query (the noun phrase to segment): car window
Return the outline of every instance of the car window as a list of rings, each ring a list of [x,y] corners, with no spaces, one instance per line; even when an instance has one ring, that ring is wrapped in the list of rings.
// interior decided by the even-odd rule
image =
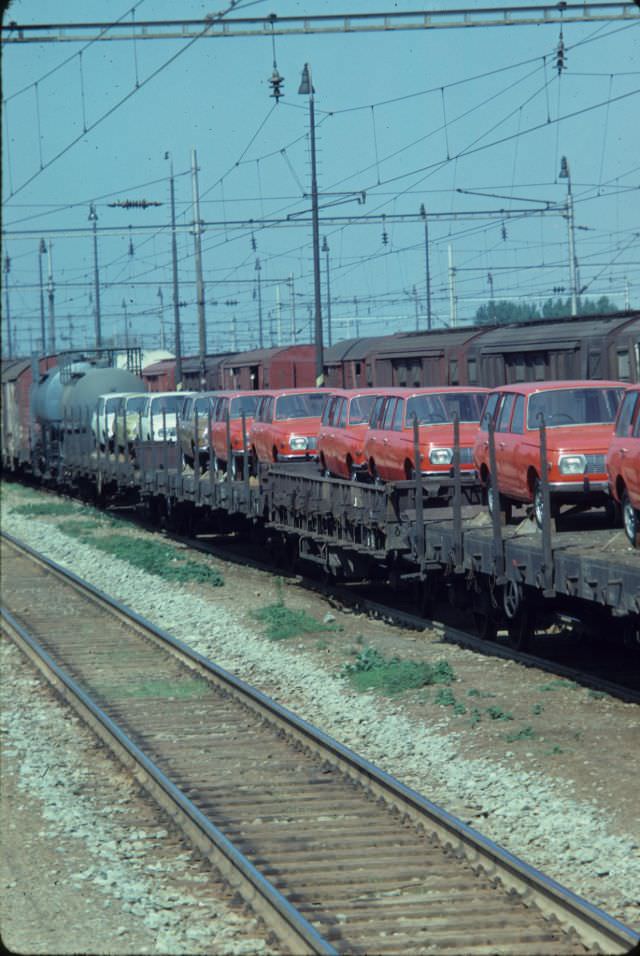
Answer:
[[[638,406],[639,406],[633,431],[633,437],[640,437],[640,398],[638,401]]]
[[[261,420],[265,422],[271,422],[273,415],[273,408],[274,400],[273,396],[268,396],[265,400],[261,415],[262,415]]]
[[[640,394],[636,392],[627,392],[621,404],[616,422],[615,432],[616,436],[623,437],[627,437],[630,433],[630,429],[634,411]]]
[[[134,413],[136,414],[144,410],[144,408],[146,401],[146,396],[140,396],[138,397],[128,398],[126,402],[126,409],[127,413]]]
[[[500,409],[496,424],[496,432],[505,432],[509,431],[509,425],[511,417],[511,414],[515,400],[515,394],[509,392],[505,397]]]
[[[106,413],[113,413],[117,411],[122,408],[123,402],[122,397],[109,397],[106,401]]]
[[[378,396],[375,400],[370,420],[370,428],[378,428],[380,417],[385,401],[385,396]]]
[[[332,415],[336,401],[337,401],[337,397],[331,397],[327,402],[324,408],[321,420],[321,423],[325,425],[330,424],[332,420]]]
[[[523,395],[517,395],[511,423],[511,432],[517,434],[523,434],[524,430],[524,412],[525,400]]]
[[[479,422],[485,395],[483,392],[443,392],[438,395],[445,409],[447,416],[447,421],[452,422],[455,413],[457,413],[459,422],[474,423]]]
[[[404,405],[405,403],[403,399],[399,399],[397,403],[392,424],[392,429],[396,431],[402,430],[403,422],[403,417]]]
[[[216,411],[216,421],[226,421],[226,416],[229,405],[229,398],[219,398]]]
[[[341,397],[339,404],[339,408],[337,416],[336,421],[337,426],[341,428],[345,428],[347,421],[347,401],[346,397]]]
[[[366,424],[370,419],[371,413],[375,403],[376,395],[367,395],[365,396],[357,396],[351,400],[349,411],[349,425]]]
[[[210,400],[208,396],[206,397],[202,397],[197,399],[194,404],[194,409],[198,414],[200,416],[207,414]]]
[[[231,404],[231,419],[241,419],[243,412],[246,418],[254,417],[257,406],[260,400],[259,396],[251,395],[239,396],[232,399]]]
[[[417,418],[419,425],[430,425],[444,423],[448,420],[448,416],[440,395],[435,394],[414,396],[407,401],[406,422],[406,426],[412,426],[414,417]]]
[[[535,429],[540,427],[540,415],[544,416],[546,426],[550,428],[572,425],[597,424],[613,423],[624,390],[611,387],[594,388],[576,387],[564,389],[554,389],[533,394],[529,400],[527,423],[528,428]]]
[[[393,397],[388,400],[385,408],[384,417],[382,425],[382,429],[390,430],[397,402],[397,398]]]
[[[185,419],[190,417],[192,410],[193,402],[193,398],[188,397],[182,402],[181,417]]]
[[[488,425],[493,420],[498,402],[501,397],[502,393],[497,392],[489,394],[489,395],[485,403],[480,422],[480,430],[484,431],[488,431]]]
[[[280,396],[276,401],[275,419],[279,421],[321,416],[324,403],[326,399],[326,393],[299,393],[291,395]]]
[[[165,413],[168,414],[175,414],[181,401],[178,395],[163,395],[152,399],[152,411],[154,415]]]

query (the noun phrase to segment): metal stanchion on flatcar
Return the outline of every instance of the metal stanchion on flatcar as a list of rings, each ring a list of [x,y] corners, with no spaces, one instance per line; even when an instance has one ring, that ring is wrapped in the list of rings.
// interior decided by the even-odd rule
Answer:
[[[504,560],[504,550],[503,546],[500,509],[499,503],[500,499],[498,486],[496,452],[495,447],[495,424],[491,419],[488,423],[488,435],[490,470],[490,485],[488,491],[492,496],[493,505],[490,511],[492,523],[495,576],[497,581],[500,584],[504,578],[505,565]]]
[[[460,427],[459,416],[456,411],[453,416],[453,476],[454,482],[453,505],[453,518],[454,548],[453,557],[456,567],[461,566],[463,553],[462,544],[462,504],[460,454]]]
[[[231,445],[230,422],[230,404],[228,401],[225,413],[226,441],[226,479],[229,483],[231,479]]]
[[[214,480],[213,457],[214,453],[213,446],[213,440],[212,425],[213,421],[212,414],[212,404],[210,399],[207,404],[208,430],[208,441],[209,443],[208,450],[209,484],[210,488],[210,505],[213,506],[213,488]]]
[[[548,459],[546,426],[544,415],[541,411],[538,415],[540,426],[540,487],[534,488],[534,512],[536,516],[540,514],[540,503],[542,512],[541,523],[543,558],[543,596],[553,596],[553,553],[552,549],[551,508],[550,493],[548,475]],[[541,501],[537,498],[541,494]]]
[[[141,445],[143,440],[142,427],[142,410],[141,407],[138,411],[138,432],[136,438],[136,456],[140,477],[141,484],[144,488],[144,480],[145,474],[142,451]]]
[[[168,494],[169,489],[168,484],[168,451],[167,428],[166,407],[163,407],[162,413],[163,431],[163,466],[165,473],[165,482]]]
[[[416,537],[416,548],[419,567],[422,570],[424,566],[425,552],[425,534],[422,477],[422,457],[420,451],[418,418],[414,414],[413,422],[414,465],[415,485]]]
[[[194,432],[193,455],[194,487],[195,489],[195,481],[199,480],[201,472],[200,467],[200,456],[199,433],[199,416],[195,401],[194,404]]]
[[[243,453],[243,480],[247,487],[248,490],[249,486],[249,460],[247,444],[246,413],[243,410],[242,415],[242,431]]]

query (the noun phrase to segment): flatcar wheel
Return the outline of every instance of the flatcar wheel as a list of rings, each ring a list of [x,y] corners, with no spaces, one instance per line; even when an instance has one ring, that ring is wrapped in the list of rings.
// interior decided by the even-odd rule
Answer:
[[[625,532],[629,540],[634,547],[640,547],[640,514],[633,506],[629,498],[626,488],[622,496],[622,508],[623,524]]]

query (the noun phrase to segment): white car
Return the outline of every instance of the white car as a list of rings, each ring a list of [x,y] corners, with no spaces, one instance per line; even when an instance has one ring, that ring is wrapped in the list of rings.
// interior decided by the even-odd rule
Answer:
[[[99,396],[92,418],[91,428],[95,441],[102,451],[106,448],[112,452],[114,445],[114,435],[116,416],[121,417],[125,406],[125,400],[131,396],[140,397],[139,393],[124,392],[122,393],[110,393]]]
[[[175,442],[177,435],[177,417],[186,394],[186,392],[174,392],[150,393],[146,396],[146,400],[141,414],[142,440],[147,441],[164,441]]]

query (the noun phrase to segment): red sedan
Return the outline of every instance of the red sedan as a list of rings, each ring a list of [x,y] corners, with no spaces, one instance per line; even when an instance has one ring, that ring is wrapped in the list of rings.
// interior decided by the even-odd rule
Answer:
[[[323,407],[330,393],[322,389],[287,389],[275,391],[260,400],[250,432],[250,445],[253,460],[260,463],[317,459],[318,434]]]
[[[339,477],[354,480],[360,475],[367,472],[367,461],[364,450],[364,443],[372,410],[375,400],[384,390],[340,390],[333,391],[325,406],[321,422],[318,444],[318,448],[321,468],[326,473]]]
[[[623,525],[628,538],[635,547],[640,547],[640,384],[629,388],[624,397],[619,409],[614,429],[614,434],[609,445],[606,462],[609,491],[614,500],[620,505],[622,511]]]

